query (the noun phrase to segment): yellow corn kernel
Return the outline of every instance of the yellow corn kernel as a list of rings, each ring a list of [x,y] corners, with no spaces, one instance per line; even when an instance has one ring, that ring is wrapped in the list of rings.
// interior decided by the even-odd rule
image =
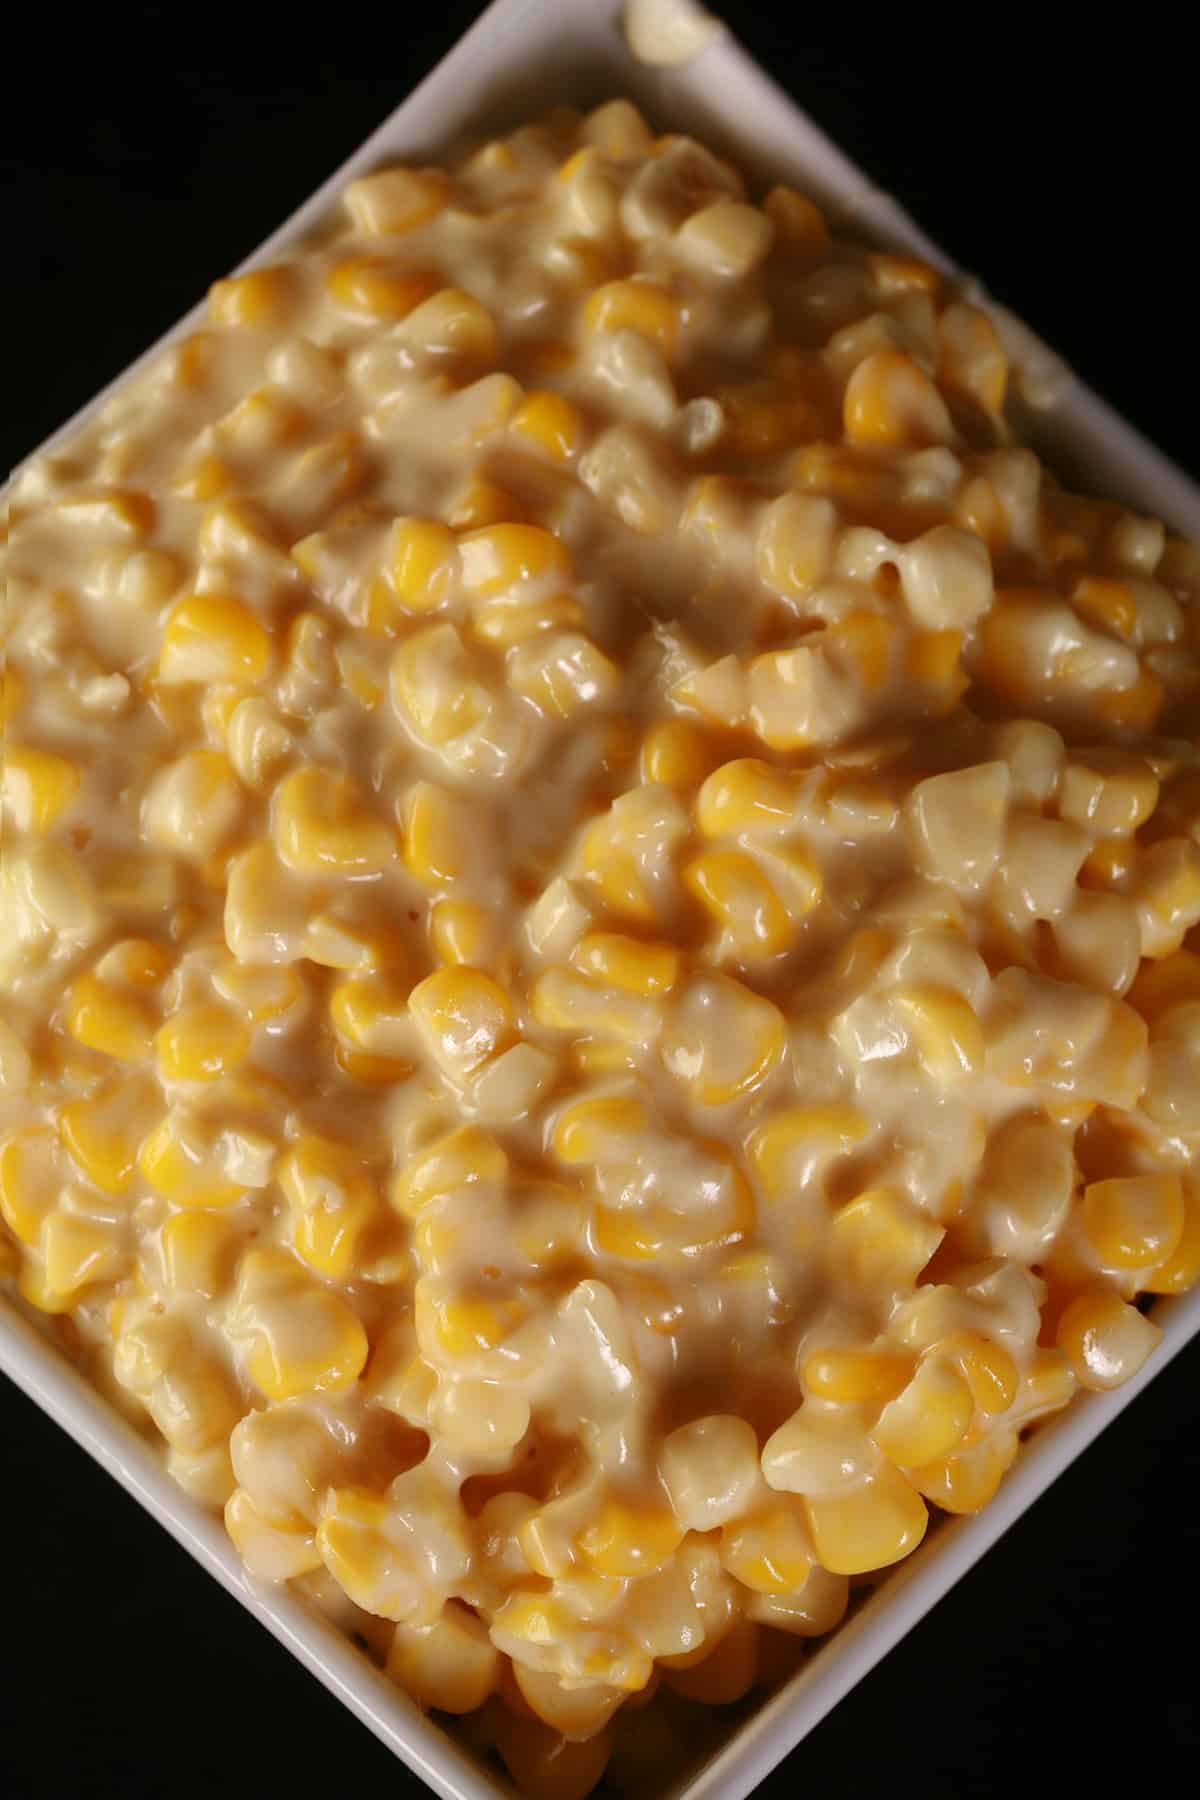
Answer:
[[[170,1111],[143,1141],[137,1155],[138,1168],[155,1193],[179,1206],[202,1209],[220,1209],[234,1204],[245,1190],[224,1173],[217,1140],[213,1130],[177,1111]]]
[[[688,1084],[702,1105],[721,1106],[758,1087],[776,1067],[785,1049],[786,1033],[783,1016],[772,1003],[731,978],[715,975],[694,980],[685,992],[663,1034],[661,1049],[663,1063],[674,1076]]]
[[[461,966],[438,969],[415,986],[409,997],[409,1011],[427,1051],[445,1074],[457,1080],[469,1075],[514,1040],[516,1033],[515,1016],[509,996],[492,977],[475,968]]]
[[[1107,725],[1144,734],[1153,731],[1162,713],[1166,697],[1166,690],[1160,677],[1151,668],[1142,667],[1136,679],[1126,688],[1103,691],[1094,697],[1094,712]]]
[[[209,503],[230,491],[234,481],[233,473],[226,461],[214,454],[210,453],[189,459],[174,476],[171,483],[172,491],[182,498],[202,503]]]
[[[44,1264],[40,1259],[25,1258],[20,1265],[17,1275],[17,1292],[26,1303],[41,1312],[51,1315],[68,1313],[75,1304],[75,1296],[73,1292],[62,1293],[50,1287],[46,1280]]]
[[[361,255],[340,261],[331,268],[326,279],[327,290],[335,303],[349,311],[377,320],[404,320],[440,286],[437,277],[425,271],[398,269],[382,257]]]
[[[93,1094],[68,1102],[59,1108],[56,1122],[61,1145],[87,1178],[104,1192],[116,1196],[127,1192],[133,1180],[140,1141],[159,1115],[153,1082],[127,1078]]]
[[[673,1556],[683,1538],[683,1530],[668,1507],[649,1504],[636,1505],[613,1498],[607,1501],[579,1538],[579,1549],[590,1565],[602,1574],[619,1577],[641,1576],[663,1567]]]
[[[661,1018],[661,1011],[651,1000],[615,988],[605,987],[568,969],[551,967],[538,977],[530,994],[530,1009],[537,1022],[552,1029],[615,1039],[624,1044],[642,1047],[656,1037]]]
[[[167,1019],[156,1034],[155,1043],[159,1076],[165,1082],[211,1081],[237,1066],[249,1052],[251,1041],[248,1025],[223,1004],[198,1002],[184,1007]]]
[[[597,288],[589,297],[584,310],[584,328],[589,333],[630,330],[648,339],[669,359],[674,352],[679,332],[681,308],[678,299],[660,284],[647,280],[616,280]]]
[[[981,309],[961,302],[945,308],[938,319],[939,353],[938,380],[949,388],[971,397],[988,412],[998,415],[1003,411],[1008,379],[1008,361],[992,319]]]
[[[941,1354],[952,1357],[967,1383],[976,1409],[992,1417],[1005,1412],[1014,1404],[1020,1384],[1020,1374],[1011,1353],[1001,1344],[976,1332],[961,1332],[940,1344]]]
[[[552,390],[535,389],[529,391],[509,424],[509,432],[555,462],[567,464],[578,454],[583,438],[583,421],[577,407],[563,395]]]
[[[938,1249],[946,1230],[919,1213],[902,1195],[886,1188],[873,1188],[837,1210],[831,1222],[834,1267],[851,1288],[870,1291],[908,1289]]]
[[[969,679],[962,671],[960,661],[964,635],[960,630],[919,631],[914,633],[907,648],[905,660],[906,673],[914,682],[945,695],[948,704],[955,702],[965,690]]]
[[[743,960],[774,956],[791,946],[794,925],[786,907],[759,864],[747,853],[736,850],[710,850],[688,861],[680,874],[684,885],[709,913],[726,935],[733,955]]]
[[[638,1067],[636,1046],[615,1039],[599,1038],[582,1038],[571,1044],[568,1053],[570,1068],[584,1081],[591,1077],[633,1072]]]
[[[343,200],[355,227],[368,236],[400,235],[428,222],[442,210],[451,195],[450,179],[441,170],[394,167],[377,170],[350,183],[344,192]]]
[[[263,679],[269,665],[271,645],[267,631],[239,599],[215,593],[187,595],[172,606],[165,622],[158,674],[160,682],[170,684],[227,682],[251,685]]]
[[[278,1165],[277,1179],[292,1212],[290,1239],[298,1255],[320,1274],[333,1281],[345,1281],[353,1271],[363,1233],[376,1217],[378,1209],[374,1187],[353,1152],[343,1145],[306,1131],[292,1143]]]
[[[1128,837],[1112,837],[1099,840],[1093,847],[1083,864],[1078,878],[1080,886],[1093,889],[1106,890],[1117,886],[1132,871],[1134,847]]]
[[[387,961],[391,947],[385,935],[343,918],[332,912],[325,911],[315,914],[308,920],[304,935],[304,955],[318,965],[340,971],[374,969]]]
[[[899,1471],[886,1466],[856,1489],[831,1495],[804,1497],[804,1507],[820,1564],[833,1574],[858,1575],[888,1566],[910,1554],[923,1540],[929,1518],[923,1499]]]
[[[859,1110],[846,1104],[832,1103],[824,1105],[791,1108],[768,1119],[752,1135],[746,1148],[767,1196],[777,1202],[797,1194],[837,1156],[850,1154],[869,1136],[869,1122]]]
[[[873,352],[856,367],[846,387],[843,414],[846,439],[852,445],[876,449],[917,449],[953,441],[954,432],[944,401],[932,381],[908,355],[890,350]]]
[[[160,1241],[166,1279],[173,1288],[212,1299],[222,1291],[231,1279],[242,1239],[236,1227],[219,1214],[183,1211],[171,1214],[163,1224]]]
[[[357,787],[349,776],[309,764],[286,775],[278,784],[273,799],[272,835],[283,864],[307,875],[368,875],[380,872],[392,862],[397,851],[393,833],[385,823],[365,812]]]
[[[42,1229],[40,1245],[43,1259],[45,1285],[51,1294],[73,1296],[86,1286],[114,1280],[124,1273],[129,1257],[111,1223],[62,1210],[55,1210],[46,1219]]]
[[[137,994],[126,992],[100,979],[92,972],[78,977],[67,995],[65,1021],[67,1032],[83,1045],[124,1062],[136,1062],[150,1057],[156,1024],[152,1010]]]
[[[813,1547],[800,1510],[794,1503],[781,1499],[766,1503],[745,1516],[729,1521],[721,1528],[720,1555],[724,1569],[753,1592],[772,1594],[796,1593],[803,1585],[813,1565]]]
[[[25,697],[25,681],[19,670],[13,664],[0,669],[0,727],[7,725],[19,712]]]
[[[259,1024],[282,1017],[305,1000],[304,985],[295,969],[286,965],[260,965],[238,962],[232,958],[214,971],[213,982],[218,993],[233,1006],[241,1010],[252,1024]]]
[[[575,944],[570,955],[570,964],[581,974],[606,985],[639,995],[652,996],[668,993],[676,984],[680,975],[681,953],[673,945],[644,942],[618,933],[594,932],[586,935]]]
[[[649,1115],[641,1102],[632,1095],[611,1094],[573,1101],[559,1113],[551,1138],[551,1147],[558,1160],[569,1166],[592,1166],[627,1158],[649,1129]]]
[[[487,1625],[463,1604],[449,1600],[437,1622],[420,1628],[398,1623],[387,1657],[386,1672],[420,1705],[456,1715],[472,1712],[483,1704],[499,1681],[501,1656],[490,1641]]]
[[[1183,1197],[1183,1218],[1181,1234],[1174,1251],[1150,1272],[1139,1278],[1139,1283],[1146,1292],[1157,1294],[1173,1294],[1186,1292],[1200,1280],[1200,1189],[1193,1183],[1186,1188]]]
[[[53,1132],[43,1126],[31,1126],[12,1133],[0,1143],[0,1216],[19,1242],[31,1248],[37,1245],[44,1219],[54,1206],[63,1183]]]
[[[527,1317],[527,1309],[519,1299],[508,1297],[488,1298],[459,1293],[431,1303],[422,1292],[428,1277],[421,1277],[416,1289],[418,1340],[426,1355],[460,1361],[497,1349]]]
[[[421,613],[433,610],[448,597],[457,578],[459,559],[457,541],[450,528],[437,521],[403,516],[393,523],[389,543],[389,567],[393,589],[407,611]]]
[[[487,599],[513,589],[535,584],[545,584],[555,587],[569,583],[572,573],[570,556],[564,544],[551,532],[539,526],[512,522],[503,522],[463,533],[459,541],[463,586],[476,598]]]
[[[408,315],[397,337],[429,365],[451,366],[460,378],[496,364],[501,341],[493,316],[474,295],[456,288],[440,287]],[[510,413],[520,390],[510,376],[502,375],[497,378],[506,397],[497,425]]]
[[[1139,758],[1106,759],[1102,752],[1079,753],[1073,755],[1061,773],[1058,792],[1058,811],[1063,819],[1103,837],[1131,835],[1152,816],[1160,798],[1160,780],[1149,763]]]
[[[713,838],[745,832],[756,835],[777,832],[787,827],[794,818],[797,800],[796,781],[787,773],[755,758],[742,758],[722,765],[707,777],[699,791],[696,802],[696,822],[703,835]]]
[[[460,1127],[440,1137],[414,1157],[398,1175],[391,1191],[391,1205],[406,1216],[415,1220],[424,1208],[439,1199],[475,1185],[505,1183],[508,1172],[508,1158],[502,1147],[491,1134],[473,1125]]]
[[[516,1788],[527,1800],[586,1800],[603,1777],[611,1751],[611,1738],[603,1729],[585,1741],[576,1742],[566,1738],[537,1719],[522,1719],[504,1711],[498,1718],[495,1747]],[[625,1682],[626,1687],[640,1688],[649,1677]]]
[[[412,1048],[407,1008],[409,988],[398,976],[353,976],[334,988],[330,996],[330,1016],[339,1038],[357,1050],[369,1055],[406,1057]]]
[[[403,839],[402,855],[406,867],[425,886],[435,888],[462,880],[470,870],[478,837],[470,805],[444,789],[423,781],[417,783],[405,794],[402,805]]]
[[[945,1512],[953,1514],[971,1514],[979,1511],[993,1499],[1007,1470],[1015,1459],[1019,1441],[1015,1432],[998,1428],[990,1431],[976,1443],[970,1444],[946,1459],[908,1472],[910,1479],[922,1494]]]
[[[454,899],[441,899],[431,908],[429,921],[431,946],[437,959],[445,964],[483,966],[488,963],[495,952],[498,936],[494,917],[485,907],[474,901]]]
[[[17,1275],[22,1266],[21,1254],[15,1242],[5,1235],[0,1233],[0,1280],[7,1280]]]
[[[1137,1372],[1162,1337],[1161,1329],[1111,1289],[1095,1286],[1069,1302],[1058,1323],[1055,1343],[1067,1356],[1081,1386],[1095,1390],[1113,1389]]]
[[[39,834],[48,831],[67,808],[79,789],[81,772],[65,757],[31,746],[21,746],[10,741],[5,745],[0,790],[5,808],[18,830]]]
[[[769,192],[764,202],[764,210],[775,226],[778,241],[789,254],[815,259],[827,257],[831,248],[829,229],[819,208],[805,195],[786,185],[778,185]]]
[[[903,1391],[884,1407],[870,1435],[891,1462],[901,1467],[919,1467],[945,1458],[959,1447],[970,1426],[973,1413],[973,1395],[962,1373],[947,1359],[937,1356],[926,1356]]]
[[[912,1357],[888,1351],[831,1350],[810,1353],[803,1365],[802,1377],[806,1387],[815,1398],[851,1405],[883,1405],[895,1398],[908,1383],[913,1373]]]
[[[1158,958],[1180,950],[1185,934],[1200,921],[1200,846],[1188,839],[1168,837],[1141,851],[1134,862],[1129,894],[1137,902],[1143,957]]]
[[[1075,612],[1089,623],[1125,641],[1131,641],[1137,629],[1137,611],[1131,592],[1125,583],[1110,578],[1086,575],[1077,580],[1071,598]]]
[[[455,532],[465,532],[502,523],[526,523],[526,514],[520,502],[508,490],[476,471],[458,493],[446,515],[447,522]]]
[[[509,658],[508,675],[510,687],[530,700],[552,719],[569,720],[586,707],[611,702],[619,688],[621,676],[615,664],[588,637],[580,633],[539,633],[518,644]]]
[[[263,329],[279,325],[289,309],[294,291],[294,273],[286,266],[276,265],[258,269],[213,283],[208,294],[209,317],[216,326]]]
[[[369,1347],[366,1332],[351,1305],[340,1296],[317,1285],[299,1262],[288,1251],[256,1247],[246,1252],[239,1267],[237,1297],[230,1315],[230,1334],[245,1343],[245,1372],[269,1401],[280,1402],[302,1393],[346,1388],[356,1380],[365,1366]]]
[[[1165,1262],[1176,1252],[1184,1230],[1184,1191],[1177,1173],[1112,1178],[1090,1183],[1084,1189],[1081,1218],[1083,1234],[1102,1267],[1120,1270],[1140,1270]]]
[[[59,509],[69,521],[94,529],[137,537],[145,536],[153,527],[157,509],[149,495],[141,492],[113,488],[70,493],[58,503]]]
[[[893,652],[899,631],[893,620],[879,613],[857,608],[829,626],[825,641],[828,647],[853,669],[861,685],[870,693],[878,693],[886,684],[890,674]]]
[[[709,771],[714,759],[710,740],[700,727],[685,719],[668,719],[652,727],[643,740],[639,755],[640,780],[647,783],[660,783],[672,788],[690,788],[702,781]]]
[[[982,1027],[975,1013],[962,995],[952,988],[931,985],[903,989],[897,993],[895,1003],[904,1016],[915,1041],[923,1067],[937,1082],[951,1082],[979,1072],[984,1064],[984,1043]]]
[[[412,1562],[389,1537],[389,1507],[385,1496],[360,1487],[329,1488],[314,1540],[321,1559],[335,1580],[353,1601],[381,1617],[403,1619],[413,1610],[416,1582]]]

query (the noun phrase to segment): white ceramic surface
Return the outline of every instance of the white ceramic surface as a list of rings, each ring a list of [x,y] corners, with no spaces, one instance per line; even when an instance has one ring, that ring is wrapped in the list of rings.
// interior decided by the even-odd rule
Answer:
[[[661,126],[693,131],[755,174],[793,180],[869,237],[920,252],[948,271],[955,266],[751,61],[726,33],[681,68],[643,68],[630,57],[620,30],[621,0],[497,0],[456,48],[332,178],[242,266],[272,260],[321,216],[351,176],[389,158],[434,158],[455,142],[519,123],[554,100],[587,104],[626,93]],[[12,1306],[0,1297],[0,1367],[148,1510],[193,1556],[444,1800],[493,1800],[512,1791],[500,1778],[479,1769],[356,1649],[286,1592],[251,1583],[219,1523],[173,1484],[151,1450]],[[993,1504],[978,1517],[947,1521],[711,1760],[672,1792],[669,1800],[741,1800],[1000,1536],[1188,1340],[1200,1334],[1199,1291],[1155,1307],[1165,1340],[1137,1377],[1113,1394],[1086,1396],[1031,1439]],[[1200,489],[1061,366],[1054,406],[1037,420],[1035,442],[1063,470],[1200,538]],[[129,370],[40,447],[45,451],[69,436],[133,370]],[[149,350],[134,369],[201,321],[201,305]],[[1030,357],[1051,355],[1028,336]]]

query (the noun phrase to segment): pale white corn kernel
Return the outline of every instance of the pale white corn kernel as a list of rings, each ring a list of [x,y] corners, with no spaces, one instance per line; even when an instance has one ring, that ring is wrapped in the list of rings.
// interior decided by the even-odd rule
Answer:
[[[666,1436],[659,1455],[659,1472],[678,1522],[687,1530],[703,1532],[713,1530],[745,1512],[759,1483],[758,1446],[754,1431],[745,1420],[729,1414],[699,1418]]]

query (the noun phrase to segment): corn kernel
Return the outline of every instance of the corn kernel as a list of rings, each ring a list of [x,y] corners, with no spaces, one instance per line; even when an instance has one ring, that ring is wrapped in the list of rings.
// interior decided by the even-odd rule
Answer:
[[[682,997],[663,1035],[661,1050],[663,1062],[673,1076],[688,1083],[702,1104],[720,1107],[759,1086],[777,1066],[785,1047],[786,1035],[783,1017],[772,1003],[730,978],[715,975],[694,980]]]
[[[155,1193],[179,1206],[218,1209],[235,1204],[245,1189],[225,1175],[221,1162],[219,1137],[212,1128],[177,1110],[171,1110],[141,1144],[137,1159],[139,1170]]]
[[[556,463],[567,464],[579,453],[583,439],[583,422],[577,407],[564,396],[552,390],[531,389],[509,423],[510,433]]]
[[[151,1008],[136,994],[123,991],[91,973],[78,977],[67,995],[65,1021],[67,1032],[81,1044],[124,1062],[137,1062],[150,1057],[156,1023]]]
[[[759,864],[745,852],[734,850],[713,850],[704,852],[685,865],[680,875],[684,885],[719,925],[732,955],[746,961],[776,955],[790,946],[793,938],[793,922],[786,907]]]
[[[1003,1345],[977,1332],[963,1332],[941,1344],[942,1352],[953,1357],[966,1382],[977,1410],[990,1416],[1007,1412],[1016,1399],[1020,1383],[1020,1375],[1013,1357]]]
[[[457,542],[452,531],[437,521],[403,516],[393,523],[389,543],[389,568],[393,587],[401,603],[409,612],[430,612],[447,599],[457,578],[459,560]]]
[[[358,1256],[361,1236],[374,1219],[378,1209],[374,1188],[354,1154],[343,1145],[309,1132],[296,1139],[279,1162],[277,1180],[292,1211],[291,1240],[298,1255],[320,1274],[333,1281],[344,1281],[350,1276]]]
[[[568,969],[550,968],[537,978],[530,995],[530,1009],[538,1024],[575,1034],[593,1033],[602,1038],[612,1038],[625,1045],[641,1048],[656,1038],[661,1021],[661,1010],[652,1000],[612,987],[605,987]]]
[[[764,210],[776,227],[777,240],[789,254],[814,260],[828,256],[832,246],[828,227],[818,207],[805,195],[785,185],[779,185],[770,190],[764,202]]]
[[[310,764],[283,777],[273,797],[273,838],[282,863],[298,872],[311,875],[365,875],[379,873],[395,859],[396,847],[391,829],[364,810],[358,791],[351,777]]]
[[[527,522],[524,510],[513,494],[499,484],[476,471],[459,492],[446,515],[446,521],[455,532],[464,532],[501,523]]]
[[[268,632],[241,601],[228,595],[207,592],[184,597],[173,605],[165,621],[158,673],[159,681],[169,684],[230,682],[252,685],[263,679],[270,661],[271,647]]]
[[[617,280],[597,288],[588,299],[584,311],[584,327],[589,334],[630,330],[646,338],[669,360],[673,354],[679,332],[681,308],[677,298],[658,283],[645,280]]]
[[[603,1574],[621,1577],[640,1576],[663,1567],[673,1556],[683,1538],[683,1528],[667,1508],[632,1504],[614,1498],[606,1502],[598,1515],[581,1534],[578,1547],[591,1566]]]
[[[909,1477],[920,1492],[943,1511],[952,1514],[971,1514],[979,1511],[993,1499],[1004,1476],[1017,1454],[1018,1438],[1012,1430],[993,1429],[978,1442],[967,1446],[946,1459],[909,1472]]]
[[[502,522],[467,532],[459,539],[463,583],[470,594],[482,599],[534,584],[560,585],[570,582],[572,572],[569,553],[559,539],[542,527],[520,523]]]
[[[970,1425],[973,1412],[973,1395],[963,1375],[949,1360],[935,1356],[925,1357],[905,1389],[885,1406],[872,1430],[872,1437],[890,1460],[899,1467],[917,1467],[946,1458],[960,1445]]]
[[[976,1015],[962,995],[952,988],[931,985],[902,989],[897,993],[895,1003],[905,1018],[912,1033],[923,1066],[928,1074],[941,1083],[953,1082],[981,1071],[984,1060],[984,1041],[982,1028]]]
[[[868,1190],[838,1210],[831,1223],[834,1265],[850,1286],[868,1291],[905,1289],[912,1286],[945,1237],[945,1230],[919,1213],[901,1195],[882,1187]]]
[[[1140,1285],[1148,1292],[1158,1294],[1174,1294],[1188,1291],[1200,1278],[1200,1190],[1190,1183],[1183,1194],[1183,1223],[1178,1244],[1172,1254],[1150,1272],[1140,1278]]]
[[[1176,1173],[1112,1178],[1090,1183],[1084,1190],[1082,1209],[1082,1232],[1103,1267],[1121,1270],[1139,1270],[1167,1261],[1177,1249],[1184,1228],[1184,1205],[1182,1185]]]
[[[140,1141],[159,1116],[152,1082],[133,1078],[60,1106],[57,1117],[57,1130],[64,1149],[89,1180],[106,1193],[117,1196],[127,1192],[133,1180]]]
[[[551,1136],[551,1147],[556,1157],[567,1166],[589,1166],[621,1160],[635,1153],[637,1143],[649,1130],[650,1120],[645,1107],[632,1095],[612,1094],[572,1101],[559,1115]]]
[[[13,664],[0,669],[0,728],[5,726],[19,713],[25,697],[25,681],[19,670]]]
[[[992,319],[981,308],[956,302],[945,308],[937,319],[940,353],[938,379],[948,387],[972,398],[988,412],[998,415],[1003,411],[1008,379],[1008,361]]]
[[[112,1225],[104,1221],[57,1209],[47,1217],[42,1229],[40,1245],[43,1257],[45,1285],[51,1294],[74,1297],[85,1286],[117,1279],[126,1270],[128,1255]]]
[[[754,1132],[746,1148],[768,1198],[778,1202],[797,1194],[820,1174],[834,1158],[852,1153],[869,1135],[869,1122],[859,1110],[846,1104],[833,1103],[822,1106],[796,1107],[772,1116]]]
[[[402,805],[403,835],[403,859],[408,869],[423,885],[434,888],[462,880],[471,870],[479,834],[470,804],[427,782],[418,782],[405,794]]]
[[[670,719],[657,724],[648,731],[643,741],[639,755],[640,779],[647,783],[661,783],[669,787],[686,789],[697,785],[708,773],[714,760],[707,737],[699,727],[684,719]]]
[[[579,973],[603,984],[636,994],[654,996],[669,992],[680,978],[681,954],[673,945],[643,942],[618,933],[592,932],[580,939],[571,951],[570,963]]]
[[[409,1010],[427,1051],[446,1075],[460,1079],[472,1073],[511,1042],[515,1035],[515,1019],[510,998],[497,982],[480,970],[464,967],[439,969],[419,983],[409,995]]]
[[[167,1019],[156,1034],[155,1043],[159,1075],[164,1082],[211,1081],[235,1067],[249,1052],[251,1039],[247,1025],[223,1004],[198,1002],[184,1007]]]
[[[518,1791],[530,1800],[585,1800],[602,1778],[610,1756],[611,1741],[604,1730],[584,1742],[570,1741],[537,1720],[524,1720],[502,1713],[497,1724],[496,1748]]]
[[[37,1245],[44,1219],[55,1205],[62,1181],[53,1132],[46,1127],[32,1126],[11,1133],[0,1144],[0,1216],[19,1242],[31,1248]]]
[[[276,265],[258,269],[213,283],[208,294],[209,317],[215,325],[243,329],[261,329],[279,325],[292,301],[294,280],[291,270],[285,266]]]
[[[350,183],[342,197],[356,229],[370,236],[388,236],[406,233],[426,223],[443,209],[450,195],[450,180],[438,169],[419,170],[394,167],[377,170]]]
[[[856,1490],[833,1495],[805,1497],[804,1506],[820,1564],[834,1574],[861,1575],[890,1565],[910,1554],[922,1541],[929,1521],[925,1502],[903,1475],[886,1466]]]
[[[387,1657],[386,1671],[418,1704],[452,1714],[470,1713],[482,1705],[498,1683],[501,1657],[491,1642],[486,1624],[459,1601],[449,1601],[436,1623],[421,1628],[398,1623]]]
[[[65,757],[35,747],[18,745],[10,741],[5,744],[0,793],[6,811],[18,830],[39,834],[49,831],[69,806],[80,786],[80,770]]]
[[[777,1499],[725,1524],[721,1529],[720,1552],[722,1566],[744,1586],[759,1594],[793,1594],[802,1588],[813,1565],[813,1545],[800,1509],[788,1500]]]
[[[472,1185],[504,1183],[508,1173],[508,1157],[494,1137],[475,1126],[462,1126],[440,1137],[413,1159],[397,1177],[391,1193],[391,1204],[406,1217],[416,1219],[423,1209],[438,1199]]]
[[[244,1343],[247,1374],[268,1400],[278,1402],[311,1391],[344,1389],[357,1379],[367,1361],[368,1339],[359,1318],[345,1299],[317,1285],[293,1256],[284,1250],[253,1248],[245,1253],[239,1269],[237,1297],[230,1315],[230,1334]]]
[[[328,292],[338,306],[375,320],[403,320],[438,289],[438,279],[428,272],[398,269],[382,257],[362,255],[342,260],[330,269],[326,282]]]
[[[1098,1286],[1076,1297],[1067,1306],[1058,1323],[1056,1343],[1069,1359],[1081,1386],[1100,1391],[1115,1388],[1137,1372],[1161,1339],[1161,1329],[1110,1289]]]
[[[844,398],[844,424],[847,441],[855,446],[884,449],[913,449],[953,442],[954,432],[946,406],[935,386],[911,358],[898,351],[878,351],[863,359],[849,379]]]
[[[163,1225],[160,1239],[163,1262],[168,1283],[175,1289],[213,1299],[223,1290],[231,1278],[241,1244],[240,1232],[221,1215],[203,1212],[181,1211],[170,1215]]]
[[[910,1380],[913,1371],[912,1358],[892,1352],[840,1350],[831,1350],[810,1353],[804,1364],[802,1373],[804,1384],[815,1398],[851,1405],[884,1405],[896,1397]]]
[[[357,1050],[371,1056],[404,1058],[414,1047],[408,1013],[409,990],[405,982],[395,976],[382,977],[352,976],[334,988],[330,996],[330,1016],[339,1038]]]
[[[493,917],[486,908],[473,900],[443,899],[436,902],[430,913],[430,941],[436,957],[445,964],[483,966],[489,962],[496,949],[497,931]]]

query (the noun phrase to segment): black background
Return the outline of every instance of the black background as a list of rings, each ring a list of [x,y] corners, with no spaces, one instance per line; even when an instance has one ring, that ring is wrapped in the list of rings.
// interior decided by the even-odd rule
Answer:
[[[808,9],[729,4],[719,7],[757,57],[872,176],[1171,456],[1198,472],[1196,66],[1169,27],[1187,12],[1144,7],[1112,33],[1080,9]],[[482,8],[456,0],[418,8],[401,4],[292,13],[278,6],[51,9],[9,35],[3,108],[6,385],[0,463],[11,466],[256,245],[382,119]],[[1166,1790],[1200,1766],[1196,1689],[1200,1358],[1194,1350],[1172,1366],[760,1791],[775,1796],[806,1788],[828,1800],[911,1788],[931,1797]],[[222,1796],[228,1800],[425,1791],[35,1409],[0,1379],[0,1794],[9,1800]]]

